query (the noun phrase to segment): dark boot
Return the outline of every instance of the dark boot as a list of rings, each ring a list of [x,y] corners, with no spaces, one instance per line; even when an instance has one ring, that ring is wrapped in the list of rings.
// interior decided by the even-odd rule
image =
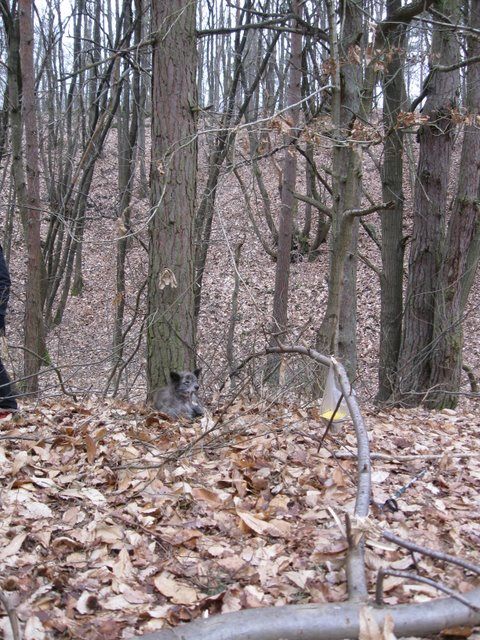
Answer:
[[[15,411],[18,409],[18,406],[13,392],[11,383],[8,375],[2,361],[0,359],[0,410]]]

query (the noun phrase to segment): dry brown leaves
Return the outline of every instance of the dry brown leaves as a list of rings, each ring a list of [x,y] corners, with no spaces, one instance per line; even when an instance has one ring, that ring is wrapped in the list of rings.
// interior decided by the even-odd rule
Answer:
[[[355,458],[337,459],[334,455],[355,453],[355,438],[348,422],[337,436],[328,437],[322,450],[316,451],[323,428],[314,412],[279,405],[267,408],[236,403],[225,414],[194,425],[174,425],[140,407],[93,401],[82,406],[62,401],[43,405],[24,414],[16,423],[9,419],[0,423],[0,474],[3,518],[0,527],[0,588],[20,617],[26,640],[46,638],[126,638],[212,613],[292,603],[339,601],[346,598],[344,513],[352,513],[355,497]],[[369,521],[360,524],[368,537],[366,558],[371,590],[379,566],[415,571],[464,591],[474,586],[473,578],[459,569],[414,556],[380,540],[382,526],[407,539],[479,562],[480,514],[478,499],[480,469],[477,442],[480,415],[397,410],[366,416],[375,455],[373,477],[374,503]],[[431,587],[389,576],[385,581],[385,601],[390,604],[439,596]],[[400,510],[393,514],[382,506],[390,498],[396,498]],[[2,611],[1,626],[5,638],[12,637],[8,620]],[[401,496],[397,493],[420,473],[424,473]]]

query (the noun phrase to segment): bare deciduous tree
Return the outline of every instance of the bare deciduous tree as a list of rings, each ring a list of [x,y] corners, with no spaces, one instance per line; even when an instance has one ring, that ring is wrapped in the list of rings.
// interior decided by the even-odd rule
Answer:
[[[151,195],[151,213],[149,227],[149,263],[148,288],[147,367],[149,392],[168,383],[170,369],[192,369],[195,357],[194,287],[194,246],[193,242],[197,161],[196,122],[196,68],[195,3],[188,0],[176,0],[170,3],[152,3],[152,21],[156,39],[153,49]]]

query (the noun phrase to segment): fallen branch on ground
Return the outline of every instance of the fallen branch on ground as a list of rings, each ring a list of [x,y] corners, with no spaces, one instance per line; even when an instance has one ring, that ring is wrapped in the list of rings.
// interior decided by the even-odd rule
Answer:
[[[363,535],[357,545],[347,518],[347,535],[349,546],[346,569],[348,586],[349,601],[344,603],[293,605],[243,610],[188,623],[178,627],[142,636],[143,640],[276,640],[283,637],[292,640],[340,640],[346,638],[358,638],[361,630],[361,618],[368,614],[380,627],[392,620],[395,636],[419,636],[430,635],[450,626],[480,624],[480,588],[461,595],[451,591],[452,597],[439,599],[425,603],[375,607],[366,602],[368,597],[365,572]],[[355,430],[357,442],[357,491],[354,515],[364,519],[368,514],[371,491],[370,453],[367,433],[354,392],[342,365],[333,358],[329,358],[305,346],[282,346],[268,348],[263,352],[252,355],[236,368],[235,374],[252,358],[273,353],[294,353],[307,356],[325,366],[333,365],[342,392],[345,398]],[[406,543],[392,535],[393,541],[409,548]]]

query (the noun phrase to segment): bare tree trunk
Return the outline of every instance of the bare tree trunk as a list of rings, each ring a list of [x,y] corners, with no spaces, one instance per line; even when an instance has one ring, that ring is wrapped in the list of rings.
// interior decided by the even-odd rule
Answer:
[[[136,162],[135,150],[137,145],[140,102],[140,80],[139,65],[136,64],[132,72],[132,81],[126,83],[123,94],[123,107],[119,110],[118,143],[118,180],[120,199],[118,210],[118,226],[119,238],[117,242],[115,314],[113,333],[113,366],[117,369],[121,363],[123,357],[124,345],[123,324],[124,320],[126,288],[125,279],[125,266],[128,246],[131,241],[129,237],[131,215],[130,208]],[[135,0],[136,8],[135,46],[139,45],[141,38],[141,28],[142,0]],[[128,11],[125,28],[129,29],[132,23],[132,17]]]
[[[333,5],[330,1],[329,19],[332,42],[331,48],[335,63],[335,77],[332,106],[332,116],[336,129],[333,153],[333,195],[334,199],[329,276],[329,293],[325,315],[317,334],[316,347],[319,352],[340,356],[349,375],[353,379],[356,366],[356,275],[358,219],[348,214],[348,210],[357,209],[361,202],[362,190],[362,154],[360,145],[348,139],[361,108],[360,100],[362,72],[356,52],[362,33],[362,14],[360,2],[344,3],[341,39],[337,45],[335,31],[335,16],[333,12]]]
[[[462,324],[465,307],[479,260],[478,243],[480,236],[479,212],[480,164],[480,131],[477,122],[480,103],[480,63],[470,65],[467,69],[467,87],[466,106],[468,110],[469,123],[465,126],[457,190],[449,223],[444,254],[438,277],[438,284],[435,299],[435,311],[433,331],[433,348],[431,362],[430,389],[426,400],[429,407],[439,409],[446,407],[452,408],[457,405],[461,379],[463,336]],[[480,56],[480,40],[471,34],[480,28],[480,1],[474,0],[470,4],[470,24],[471,30],[468,35],[468,57]]]
[[[438,271],[441,260],[441,246],[444,230],[449,172],[454,130],[452,111],[456,104],[456,91],[459,84],[459,70],[440,72],[432,70],[427,79],[428,92],[423,114],[430,120],[419,129],[420,148],[413,211],[413,227],[409,263],[409,277],[406,294],[404,327],[395,390],[395,399],[414,406],[421,403],[430,383],[435,297],[438,280]],[[458,43],[455,36],[455,25],[459,3],[452,0],[440,3],[439,8],[452,24],[434,24],[431,56],[435,64],[448,66],[458,62]]]
[[[267,66],[280,34],[276,33],[268,46],[259,69],[252,84],[245,93],[244,99],[236,114],[234,114],[235,99],[239,83],[242,66],[241,57],[245,47],[246,39],[245,35],[236,39],[235,52],[236,63],[233,78],[230,85],[226,110],[214,142],[214,147],[209,158],[209,171],[205,187],[201,198],[196,217],[195,240],[196,247],[195,258],[195,315],[198,319],[201,302],[201,293],[203,277],[210,240],[218,182],[221,169],[234,138],[233,130],[241,121],[249,105],[250,101]],[[246,0],[245,7],[249,8],[252,0]]]
[[[234,138],[230,129],[233,123],[235,100],[240,80],[241,70],[241,58],[247,42],[246,34],[241,35],[238,31],[235,40],[235,69],[226,98],[227,106],[218,132],[213,143],[213,148],[209,157],[209,167],[206,185],[202,194],[196,215],[195,222],[195,313],[196,319],[200,311],[202,282],[209,247],[219,175],[221,168]],[[251,0],[246,0],[244,8],[249,9],[251,4]],[[218,74],[214,72],[212,77],[217,78]],[[244,112],[249,107],[247,102]],[[247,12],[247,20],[251,16]]]
[[[288,114],[290,121],[290,131],[284,136],[285,152],[283,166],[283,174],[279,223],[274,295],[273,302],[271,346],[277,345],[285,340],[287,336],[289,281],[291,253],[296,201],[294,195],[296,183],[297,164],[296,155],[293,145],[298,136],[298,130],[301,107],[302,51],[302,34],[292,30],[291,37],[291,48],[289,78],[287,92]],[[270,382],[279,383],[279,366],[281,355],[270,355],[267,367],[267,372]],[[295,16],[301,17],[301,5],[299,0],[293,0],[292,9]]]
[[[87,117],[87,109],[92,112],[92,102],[90,98],[95,96],[97,67],[93,67],[88,88],[85,87],[85,72],[83,68],[86,63],[86,58],[83,52],[80,56],[80,70],[78,76],[78,92],[79,114],[81,126],[83,147],[85,146],[89,132],[89,125]],[[76,235],[75,260],[73,278],[71,289],[71,296],[81,296],[84,288],[83,269],[83,244],[86,222],[86,217],[84,213],[78,220]],[[97,1],[95,9],[96,14],[94,22],[93,49],[93,61],[97,63],[100,58],[100,8],[101,2]],[[84,35],[83,36],[85,42],[91,41],[92,37],[90,33],[90,22],[87,16],[88,14],[86,10],[83,22]],[[81,15],[77,18],[81,22]]]
[[[168,3],[153,2],[152,7],[152,30],[158,34],[153,53],[151,199],[152,213],[149,228],[150,241],[149,248],[147,352],[148,393],[168,382],[170,369],[192,369],[195,360],[194,283],[193,228],[195,209],[197,154],[195,107],[196,103],[196,35],[195,31],[196,3],[188,0],[173,0]]]
[[[120,101],[124,76],[120,74],[120,58],[115,56],[108,59],[102,77],[95,80],[96,94],[91,94],[90,114],[88,138],[77,163],[70,162],[76,154],[76,147],[71,148],[71,139],[75,139],[74,134],[68,140],[69,146],[62,164],[70,168],[58,181],[62,187],[59,197],[59,203],[61,215],[54,226],[58,230],[47,237],[48,252],[54,258],[49,260],[49,289],[45,313],[46,322],[60,324],[69,294],[75,260],[82,236],[88,197],[93,177],[96,162],[102,152],[104,143]],[[117,23],[117,30],[112,49],[120,49],[124,40],[129,37],[130,31],[122,29],[130,0],[123,0],[121,13]],[[71,90],[67,99],[67,117],[73,107],[75,91]],[[60,286],[61,288],[60,299],[54,313],[53,309]],[[74,69],[75,74],[79,69],[76,57]],[[85,0],[78,0],[80,8]],[[74,126],[73,122],[66,127],[68,136],[68,126]],[[68,232],[64,232],[65,225]]]
[[[38,375],[45,353],[42,307],[42,285],[43,263],[40,240],[41,206],[40,202],[37,116],[35,90],[33,17],[33,0],[19,0],[19,33],[22,88],[22,118],[24,126],[25,138],[26,192],[21,187],[18,192],[18,201],[23,217],[27,249],[27,274],[25,292],[24,351],[24,384],[26,392],[34,394],[38,392]]]
[[[380,276],[381,298],[379,363],[379,386],[377,396],[378,401],[386,401],[392,395],[401,340],[403,301],[403,271],[404,249],[403,226],[403,133],[401,128],[396,126],[398,117],[401,111],[405,111],[406,98],[403,73],[405,37],[405,25],[401,24],[388,37],[385,46],[387,48],[386,65],[383,76],[383,92],[384,96],[383,115],[384,125],[387,135],[385,142],[382,175],[382,193],[384,202],[394,202],[394,208],[380,214],[382,235],[382,271]],[[387,5],[387,21],[401,6],[401,0],[388,0]]]
[[[7,136],[9,119],[8,96],[8,75],[7,77],[7,85],[4,92],[3,101],[2,107],[0,111],[0,160],[2,160],[4,155],[7,141]]]

